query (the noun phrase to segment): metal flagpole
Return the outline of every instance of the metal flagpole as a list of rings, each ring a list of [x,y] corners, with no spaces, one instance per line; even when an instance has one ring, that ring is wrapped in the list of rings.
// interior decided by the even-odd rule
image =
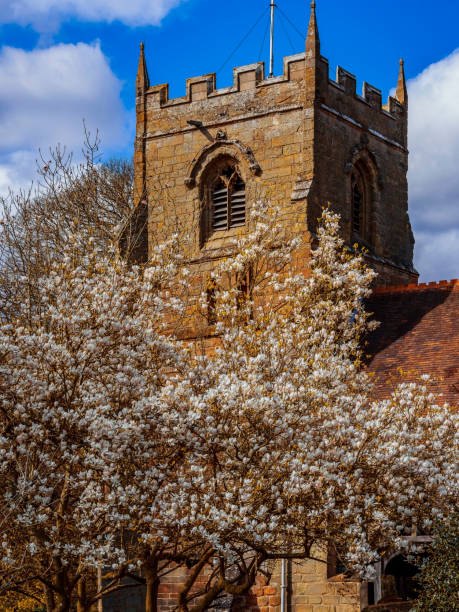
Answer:
[[[273,72],[274,68],[274,57],[273,53],[274,49],[274,9],[276,5],[273,0],[270,0],[271,14],[271,21],[270,44],[270,63],[269,78],[274,76]]]

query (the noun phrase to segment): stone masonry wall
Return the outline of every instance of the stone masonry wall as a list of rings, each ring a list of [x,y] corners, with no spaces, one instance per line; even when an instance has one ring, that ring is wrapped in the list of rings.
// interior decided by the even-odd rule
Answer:
[[[342,575],[327,579],[327,564],[319,561],[306,561],[302,562],[288,561],[287,566],[287,612],[359,612],[362,606],[367,606],[366,589],[359,581],[346,580]],[[261,581],[252,589],[249,595],[235,603],[232,610],[239,612],[280,612],[281,572],[279,563],[273,573],[271,580],[266,584]]]
[[[341,575],[330,578],[327,577],[327,566],[325,557],[323,562],[317,561],[287,562],[288,606],[288,612],[358,612],[367,605],[366,590],[365,585],[356,580],[347,580]],[[215,610],[227,610],[233,612],[281,612],[281,564],[277,563],[273,569],[271,578],[268,582],[264,576],[260,576],[257,582],[248,595],[238,598],[224,597],[215,606]],[[166,577],[160,587],[159,611],[170,612],[175,608],[175,597],[187,575],[187,570],[181,568]],[[204,586],[205,582],[204,578],[194,586],[196,590]],[[319,558],[324,555],[319,554]]]
[[[215,74],[187,80],[187,95],[183,99],[167,100],[167,85],[152,87],[146,93],[146,133],[143,137],[145,152],[145,176],[140,162],[143,155],[143,144],[138,142],[136,154],[136,192],[140,194],[144,185],[148,195],[149,209],[150,238],[163,231],[167,234],[176,218],[193,238],[193,257],[204,260],[214,256],[215,249],[221,246],[228,233],[220,232],[202,246],[199,235],[203,193],[206,167],[221,156],[229,156],[236,160],[246,185],[248,205],[261,198],[285,209],[287,223],[299,223],[306,232],[304,198],[302,206],[292,205],[292,192],[300,190],[299,175],[312,163],[303,156],[304,118],[313,109],[304,109],[303,100],[304,84],[304,57],[300,55],[284,59],[285,75],[276,79],[264,80],[264,64],[255,64],[234,69],[234,87],[215,91]],[[203,129],[188,125],[189,120],[203,122]]]
[[[318,66],[319,78],[319,93],[316,110],[314,193],[309,205],[308,217],[312,220],[318,217],[324,202],[330,202],[334,210],[340,213],[344,237],[352,244],[351,219],[351,171],[356,161],[361,159],[373,172],[371,183],[372,201],[369,206],[371,239],[367,245],[373,257],[368,261],[380,272],[379,285],[393,284],[391,280],[399,274],[395,284],[404,284],[418,280],[412,265],[414,241],[408,215],[408,189],[406,176],[408,168],[407,133],[407,107],[391,97],[386,107],[381,106],[381,92],[364,82],[362,97],[356,94],[356,78],[338,66],[336,82],[328,78],[328,61],[322,57]]]
[[[234,85],[228,88],[216,90],[214,74],[188,79],[184,98],[169,100],[167,84],[150,87],[137,97],[137,135],[135,157],[135,197],[148,203],[149,245],[179,227],[191,238],[190,259],[203,264],[218,257],[231,232],[217,232],[207,240],[202,239],[201,228],[207,168],[224,156],[234,159],[246,184],[247,206],[260,198],[283,208],[285,223],[307,236],[314,231],[322,207],[329,203],[341,215],[343,234],[348,243],[352,243],[350,172],[356,159],[364,159],[374,170],[373,199],[371,206],[371,239],[367,245],[370,251],[368,261],[380,274],[377,285],[400,284],[416,281],[417,275],[412,267],[413,239],[408,215],[407,190],[406,108],[392,97],[382,109],[380,92],[371,86],[364,84],[364,98],[355,94],[355,77],[338,67],[337,82],[328,79],[328,61],[322,57],[316,58],[312,75],[304,54],[284,58],[284,75],[269,79],[264,79],[264,65],[259,63],[234,69]],[[201,123],[201,127],[190,125],[189,121]]]
[[[310,241],[306,216],[306,200],[310,182],[304,180],[305,175],[312,176],[312,158],[308,146],[309,132],[305,127],[313,112],[312,107],[305,107],[305,64],[304,53],[284,59],[284,75],[272,79],[264,80],[264,64],[254,64],[234,69],[234,87],[215,90],[215,74],[187,80],[185,98],[169,100],[167,84],[151,87],[137,99],[138,125],[135,159],[135,192],[138,199],[146,199],[148,203],[148,228],[149,248],[178,228],[187,239],[188,254],[194,273],[190,281],[191,292],[197,293],[201,290],[219,258],[226,255],[229,242],[241,229],[217,232],[202,240],[202,221],[208,168],[223,158],[230,158],[236,163],[246,186],[247,218],[252,204],[258,200],[267,201],[281,209],[282,223],[305,236],[307,245]],[[299,257],[302,270],[309,267],[307,248]],[[188,121],[201,121],[202,128],[190,125]],[[199,335],[207,330],[193,330]]]

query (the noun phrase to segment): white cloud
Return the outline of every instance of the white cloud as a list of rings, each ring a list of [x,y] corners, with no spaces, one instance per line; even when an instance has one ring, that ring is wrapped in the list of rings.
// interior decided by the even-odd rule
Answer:
[[[121,83],[113,73],[98,44],[91,45],[79,44],[61,44],[49,48],[30,51],[7,47],[0,50],[0,192],[4,193],[10,184],[14,187],[23,186],[34,176],[35,162],[39,148],[45,151],[59,143],[71,150],[80,151],[83,140],[83,119],[92,132],[99,129],[104,149],[113,148],[124,144],[128,138],[126,126],[128,118],[120,99]]]
[[[0,4],[0,23],[16,23],[22,25],[31,25],[39,31],[46,32],[57,28],[60,23],[70,18],[75,18],[83,21],[96,22],[110,22],[118,20],[131,26],[157,25],[166,14],[185,0],[3,0]]]
[[[430,66],[409,83],[409,137],[410,159],[409,183],[410,195],[410,214],[416,239],[415,262],[423,280],[427,281],[459,277],[459,72],[459,49],[445,59]]]

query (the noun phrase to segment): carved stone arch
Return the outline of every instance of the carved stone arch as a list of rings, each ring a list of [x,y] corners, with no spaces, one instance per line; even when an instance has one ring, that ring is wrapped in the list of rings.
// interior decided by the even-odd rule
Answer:
[[[356,242],[364,246],[377,255],[382,255],[382,219],[380,210],[381,194],[383,187],[382,177],[379,168],[376,157],[373,152],[368,149],[366,141],[361,140],[361,143],[352,150],[349,160],[345,168],[345,173],[348,177],[346,183],[346,203],[350,220],[348,232],[348,239],[351,244]],[[356,189],[360,193],[362,210],[360,212],[361,217],[360,227],[357,227],[355,205],[356,207]]]
[[[256,161],[251,149],[242,144],[239,140],[229,140],[225,138],[221,138],[203,148],[197,158],[193,159],[188,169],[187,177],[184,182],[190,190],[200,184],[200,177],[207,166],[217,157],[227,155],[233,157],[246,166],[251,175],[255,176],[261,174],[261,167]]]
[[[355,165],[359,162],[366,164],[374,182],[375,188],[382,192],[384,186],[382,177],[375,153],[361,144],[353,148],[350,157],[346,166],[346,173],[349,173]]]
[[[260,167],[256,162],[251,150],[237,141],[223,139],[206,146],[195,160],[190,164],[188,176],[185,182],[189,189],[196,189],[196,204],[198,208],[199,222],[199,245],[202,246],[214,232],[212,228],[212,190],[216,179],[226,167],[233,166],[238,175],[244,183],[246,191],[246,201],[251,199],[251,177],[260,173]]]

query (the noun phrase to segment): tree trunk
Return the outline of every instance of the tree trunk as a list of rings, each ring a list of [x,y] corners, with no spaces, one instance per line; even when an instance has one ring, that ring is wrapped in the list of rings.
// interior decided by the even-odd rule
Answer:
[[[87,605],[86,588],[86,584],[85,579],[81,578],[78,582],[77,597],[77,612],[87,612]]]
[[[159,585],[159,580],[157,571],[158,569],[158,562],[155,560],[148,560],[144,565],[143,569],[146,582],[145,612],[157,612]]]
[[[54,595],[55,605],[54,612],[71,612],[73,586],[72,588],[71,583],[69,579],[69,569],[62,563],[60,559],[56,558],[54,564],[56,569],[55,574],[55,581],[56,590]]]
[[[55,605],[54,594],[51,588],[47,586],[44,586],[45,595],[46,607],[47,612],[54,612],[55,608]]]
[[[97,591],[100,592],[102,591],[102,570],[101,566],[98,566],[97,571]],[[103,612],[103,605],[102,598],[100,598],[97,602],[97,612]]]
[[[66,596],[59,596],[59,602],[55,607],[53,612],[71,612],[71,602],[70,598],[65,595]]]
[[[70,612],[71,605],[68,597],[63,596],[59,593],[54,591],[50,587],[46,586],[44,588],[45,593],[46,607],[46,612]]]

